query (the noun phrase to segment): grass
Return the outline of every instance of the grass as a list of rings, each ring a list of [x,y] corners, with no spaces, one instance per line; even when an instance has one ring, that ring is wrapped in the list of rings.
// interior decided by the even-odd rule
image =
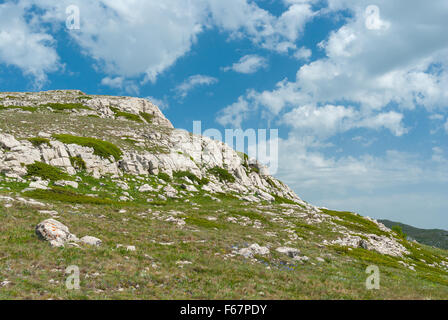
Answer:
[[[401,227],[397,225],[396,225],[391,228],[392,232],[393,230],[397,235],[397,236],[403,239],[406,239],[407,237],[407,235],[403,232],[402,227]]]
[[[73,178],[69,175],[60,169],[41,162],[36,162],[27,166],[27,176],[32,177],[39,177],[45,180],[55,181],[62,180],[72,180]]]
[[[35,112],[39,109],[37,107],[23,106],[6,106],[0,105],[0,111],[3,110],[19,109],[19,110],[31,112]]]
[[[220,229],[224,228],[224,226],[215,222],[216,221],[210,221],[206,219],[199,218],[190,216],[185,219],[185,221],[187,224],[191,224],[202,228],[216,229]]]
[[[56,134],[52,137],[66,144],[76,144],[81,146],[93,148],[94,154],[107,159],[112,156],[117,162],[122,156],[122,151],[115,145],[109,142],[89,137],[84,137],[74,136],[66,134]]]
[[[382,235],[388,235],[388,233],[383,231],[373,222],[363,217],[353,213],[349,212],[342,212],[329,210],[325,209],[321,209],[322,212],[328,215],[338,218],[342,220],[334,220],[334,223],[338,224],[352,230],[371,234]]]
[[[161,172],[157,174],[158,178],[164,180],[166,182],[170,182],[171,180],[170,176],[167,174],[163,172]]]
[[[92,197],[81,194],[59,187],[53,187],[52,189],[44,190],[33,190],[25,192],[24,195],[35,199],[41,200],[58,201],[67,203],[84,204],[109,205],[118,205],[117,202],[110,199]]]
[[[310,263],[297,264],[286,256],[276,253],[274,249],[285,241],[282,231],[286,226],[278,222],[270,222],[271,216],[261,213],[265,211],[282,216],[282,207],[277,204],[265,205],[248,204],[230,197],[221,197],[221,204],[200,196],[192,198],[199,210],[194,210],[191,205],[175,200],[154,205],[120,204],[112,200],[113,182],[108,178],[97,179],[80,173],[82,180],[78,192],[60,188],[27,192],[21,196],[35,198],[58,212],[60,216],[57,220],[65,224],[79,237],[90,234],[103,240],[102,247],[52,248],[45,242],[38,239],[34,232],[34,225],[49,217],[34,208],[18,203],[8,208],[0,206],[0,260],[0,278],[9,280],[10,284],[0,288],[0,299],[265,299],[445,299],[448,293],[447,276],[429,269],[417,268],[416,273],[398,264],[399,259],[360,249],[350,249],[343,247],[318,247],[319,238],[311,235],[306,241],[294,242],[287,246],[300,248],[301,254],[310,257]],[[242,248],[253,243],[264,245],[271,244],[271,253],[266,256],[256,256],[256,261],[247,260],[238,255],[226,257],[235,247]],[[366,265],[379,265],[381,276],[381,289],[374,292],[365,289]],[[237,212],[253,220],[267,219],[261,230],[226,222],[224,217]],[[65,289],[65,269],[71,265],[78,265],[81,272],[81,289],[73,291]],[[157,211],[164,217],[180,209],[187,225],[180,227],[163,219],[155,219]],[[109,189],[102,197],[90,197],[85,194],[93,186]],[[117,244],[137,246],[135,253],[117,247]],[[289,216],[290,221],[297,226],[307,225],[303,220]],[[325,226],[311,226],[309,230],[316,233]],[[277,232],[277,238],[267,237],[267,231]],[[177,261],[191,261],[190,265],[178,266]],[[133,189],[132,177],[123,177]],[[316,257],[325,257],[325,263],[317,262]],[[423,252],[430,255],[430,248],[422,247]],[[214,216],[218,220],[210,221],[204,216]],[[6,183],[0,177],[0,185]]]
[[[222,182],[228,182],[232,183],[236,181],[235,177],[229,172],[225,169],[220,167],[215,167],[208,170],[209,173],[216,176]]]

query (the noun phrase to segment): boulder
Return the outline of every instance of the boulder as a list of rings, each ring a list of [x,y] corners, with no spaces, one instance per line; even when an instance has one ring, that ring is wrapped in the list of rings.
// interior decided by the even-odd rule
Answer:
[[[74,235],[70,233],[68,227],[56,220],[52,219],[47,219],[37,225],[35,231],[38,236],[45,241],[49,241],[51,246],[58,247],[62,247],[68,242],[75,242],[79,239]]]

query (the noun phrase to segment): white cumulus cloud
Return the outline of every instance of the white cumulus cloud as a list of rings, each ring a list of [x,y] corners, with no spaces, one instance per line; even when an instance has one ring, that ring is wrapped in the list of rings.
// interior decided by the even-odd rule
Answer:
[[[177,93],[181,98],[185,98],[191,90],[195,89],[196,87],[203,86],[208,86],[214,84],[218,82],[218,79],[210,76],[203,75],[197,74],[199,75],[195,75],[191,76],[175,88],[175,90]]]
[[[230,67],[226,67],[225,66],[224,71],[232,70],[236,72],[246,74],[250,74],[254,73],[263,68],[266,68],[268,64],[266,58],[262,57],[258,55],[244,55],[239,61],[235,63]]]
[[[55,71],[61,67],[59,57],[55,49],[55,39],[38,26],[31,23],[27,23],[24,17],[27,7],[25,4],[18,4],[10,2],[0,4],[0,63],[19,68],[24,75],[32,77],[34,87],[38,89],[42,87],[47,81],[47,73]]]

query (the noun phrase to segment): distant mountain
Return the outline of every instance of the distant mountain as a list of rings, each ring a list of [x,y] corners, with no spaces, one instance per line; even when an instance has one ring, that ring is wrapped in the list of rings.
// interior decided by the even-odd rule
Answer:
[[[401,223],[391,221],[387,220],[380,220],[378,221],[390,228],[397,225],[401,227],[404,233],[406,233],[408,237],[414,239],[423,244],[445,249],[448,249],[448,231],[439,229],[422,229],[416,228],[412,226]]]

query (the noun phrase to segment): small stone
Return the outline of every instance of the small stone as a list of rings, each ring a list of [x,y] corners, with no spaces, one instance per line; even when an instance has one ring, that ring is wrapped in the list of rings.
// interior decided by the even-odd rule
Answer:
[[[101,246],[102,242],[101,240],[95,237],[89,236],[85,236],[81,238],[80,241],[86,244],[94,246]]]
[[[277,252],[282,253],[287,255],[291,258],[294,258],[299,255],[300,251],[298,249],[287,247],[280,247],[276,249]]]

